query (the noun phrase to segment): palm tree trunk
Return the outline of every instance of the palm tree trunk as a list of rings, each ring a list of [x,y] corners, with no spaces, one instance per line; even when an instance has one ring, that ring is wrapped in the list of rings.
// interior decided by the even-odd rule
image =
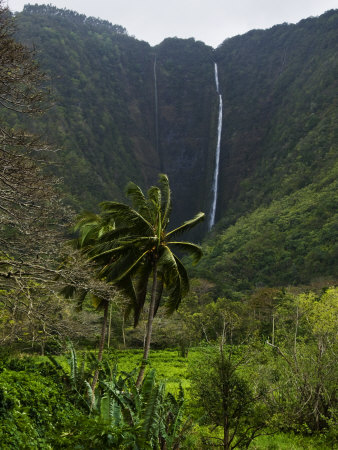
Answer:
[[[101,336],[100,340],[98,356],[97,359],[99,363],[102,361],[103,352],[106,334],[107,322],[108,314],[109,302],[105,300],[104,313],[103,322],[101,332]],[[94,394],[98,379],[99,371],[99,367],[98,367],[95,372],[92,383],[91,387]],[[93,398],[94,400],[94,395]]]
[[[112,314],[112,302],[110,302],[109,315],[108,330],[107,343],[107,347],[109,350],[110,346],[111,332]]]
[[[124,348],[126,348],[126,344],[125,329],[125,315],[123,312],[122,327],[122,332],[123,344]]]
[[[153,283],[152,287],[151,300],[149,308],[147,326],[146,333],[146,337],[144,347],[143,357],[140,368],[136,384],[137,389],[140,386],[143,380],[145,370],[147,363],[149,353],[151,341],[152,329],[153,322],[155,309],[156,296],[157,282],[157,265],[155,262],[153,270]]]

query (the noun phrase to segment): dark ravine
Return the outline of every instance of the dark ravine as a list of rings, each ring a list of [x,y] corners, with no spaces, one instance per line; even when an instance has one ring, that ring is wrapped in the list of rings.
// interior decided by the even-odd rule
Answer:
[[[215,92],[214,61],[218,64],[220,89],[223,94],[223,125],[216,223],[221,219],[224,227],[234,222],[238,217],[311,183],[332,164],[333,149],[337,149],[336,133],[330,131],[329,120],[336,112],[337,46],[338,10],[330,11],[317,18],[305,19],[295,25],[282,24],[265,31],[257,30],[226,40],[215,50],[194,39],[168,38],[155,47],[129,36],[122,27],[67,11],[45,6],[27,6],[17,17],[19,39],[29,44],[35,43],[41,67],[50,74],[55,94],[55,105],[40,124],[33,126],[64,147],[61,157],[66,187],[72,202],[79,208],[93,208],[97,202],[108,199],[122,199],[124,187],[130,179],[144,187],[156,181],[159,171],[167,172],[172,186],[175,206],[173,225],[200,211],[210,211],[217,134],[218,96]],[[207,231],[207,220],[202,235]]]

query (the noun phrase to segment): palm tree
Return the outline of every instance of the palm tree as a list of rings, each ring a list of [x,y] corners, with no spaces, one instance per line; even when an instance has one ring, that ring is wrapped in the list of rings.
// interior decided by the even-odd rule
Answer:
[[[127,195],[132,201],[132,207],[122,203],[108,201],[100,204],[101,210],[100,220],[105,224],[114,222],[114,228],[106,230],[98,235],[95,243],[86,246],[86,252],[91,259],[96,261],[101,269],[98,273],[99,278],[109,283],[114,283],[127,294],[130,300],[129,311],[133,310],[135,327],[138,322],[145,303],[149,280],[152,279],[152,284],[143,357],[137,381],[137,388],[142,382],[150,348],[153,321],[161,301],[164,287],[168,295],[165,303],[169,314],[177,309],[182,299],[189,291],[189,280],[185,267],[174,251],[187,253],[193,257],[195,263],[202,257],[201,248],[193,243],[177,241],[176,237],[195,226],[205,218],[204,213],[199,213],[192,219],[185,222],[180,226],[171,231],[167,231],[171,209],[171,195],[168,177],[162,174],[159,178],[160,187],[152,186],[145,196],[141,189],[134,183],[130,182],[127,187]]]
[[[101,236],[114,229],[114,222],[109,218],[85,211],[77,217],[77,221],[74,227],[74,231],[78,233],[78,237],[70,242],[73,247],[79,250],[83,253],[88,253],[88,251],[96,245]],[[67,297],[76,297],[78,307],[80,310],[86,298],[90,296],[93,304],[97,310],[103,310],[103,321],[102,325],[97,359],[99,363],[102,361],[103,352],[107,326],[108,312],[109,305],[111,304],[111,298],[104,297],[95,292],[87,285],[78,285],[71,283],[62,288],[62,293]],[[94,374],[91,387],[94,393],[99,373],[98,367]],[[96,272],[100,269],[95,268]]]

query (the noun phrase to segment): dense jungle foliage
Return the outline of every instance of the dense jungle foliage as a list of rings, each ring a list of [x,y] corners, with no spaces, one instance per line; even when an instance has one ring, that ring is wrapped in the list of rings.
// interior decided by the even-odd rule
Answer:
[[[338,304],[337,275],[338,260],[337,119],[337,9],[294,25],[284,24],[225,40],[216,50],[192,39],[167,38],[155,48],[134,38],[121,26],[51,6],[28,5],[13,17],[0,0],[0,240],[0,447],[6,449],[205,449],[214,448],[287,449],[332,449],[337,444],[337,356]],[[215,227],[207,233],[207,222],[193,229],[210,211],[217,130],[218,98],[215,86],[214,62],[218,65],[220,92],[224,98],[219,187]],[[184,251],[201,263],[195,266],[180,254]],[[191,241],[202,240],[201,246],[180,239],[184,230]],[[20,41],[37,50],[32,54]]]
[[[71,343],[63,356],[36,357],[28,356],[15,357],[2,351],[0,371],[0,435],[3,448],[73,448],[170,449],[247,448],[256,449],[287,448],[334,449],[337,437],[336,421],[337,409],[335,393],[337,382],[336,364],[338,312],[338,290],[331,288],[321,295],[307,294],[276,293],[273,311],[274,325],[270,322],[268,310],[272,307],[256,298],[254,305],[240,303],[236,308],[221,298],[215,303],[203,305],[203,313],[184,318],[193,330],[186,328],[185,333],[198,339],[198,332],[209,336],[201,346],[189,348],[183,355],[175,349],[154,351],[143,383],[139,391],[135,386],[136,377],[135,370],[142,358],[142,350],[110,350],[105,353],[93,404],[89,383],[97,363],[91,351],[75,351]],[[265,292],[265,300],[271,298],[272,292]],[[249,308],[256,311],[255,316],[247,312]]]

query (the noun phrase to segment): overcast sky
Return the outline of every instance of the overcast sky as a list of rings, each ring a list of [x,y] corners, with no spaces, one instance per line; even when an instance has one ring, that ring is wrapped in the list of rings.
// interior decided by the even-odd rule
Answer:
[[[125,27],[129,34],[146,41],[153,45],[160,43],[166,37],[194,38],[215,47],[222,43],[225,38],[244,33],[252,29],[264,29],[284,22],[295,23],[304,18],[311,16],[317,16],[330,9],[338,9],[338,0],[94,0],[48,0],[42,1],[34,0],[30,3],[44,4],[50,3],[60,8],[67,8],[89,16],[97,17]],[[11,11],[21,11],[24,4],[29,3],[27,0],[6,0]]]

